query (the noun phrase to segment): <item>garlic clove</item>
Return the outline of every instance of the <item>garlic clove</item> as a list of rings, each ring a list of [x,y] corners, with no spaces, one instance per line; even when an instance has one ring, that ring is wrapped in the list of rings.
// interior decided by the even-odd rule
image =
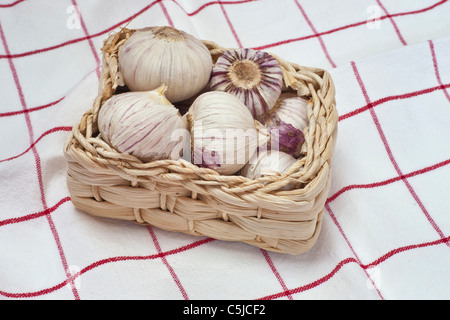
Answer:
[[[125,83],[131,91],[145,91],[152,90],[165,83],[168,87],[166,94],[167,99],[173,103],[187,99],[195,95],[207,85],[212,71],[212,59],[209,50],[200,40],[185,32],[168,26],[161,27],[150,27],[137,30],[128,38],[119,50],[119,68]]]
[[[283,80],[281,67],[275,58],[266,52],[245,48],[247,49],[234,49],[226,51],[219,57],[213,67],[211,78],[209,83],[211,90],[222,91],[230,93],[234,95],[246,105],[254,118],[256,118],[269,111],[275,104],[281,93],[283,85]]]
[[[204,167],[216,170],[218,173],[228,175],[233,174],[240,170],[249,160],[253,155],[259,143],[259,136],[255,121],[247,107],[237,98],[229,93],[218,91],[210,91],[200,95],[193,103],[188,112],[188,116],[191,138],[192,162],[200,167]]]
[[[259,120],[263,122],[280,120],[281,121],[292,124],[296,128],[302,131],[308,126],[309,119],[308,118],[307,103],[309,102],[305,98],[298,96],[297,93],[288,91],[286,92],[282,92],[274,107],[270,111],[259,117]]]
[[[283,92],[274,107],[268,112],[258,118],[261,124],[265,126],[269,131],[272,136],[267,148],[280,150],[289,154],[296,158],[301,157],[301,149],[305,140],[303,132],[308,125],[309,121],[308,119],[307,100],[292,92]]]
[[[197,97],[206,92],[209,91],[209,87],[207,86],[200,91],[200,92],[189,98],[178,102],[174,103],[174,106],[179,110],[181,115],[185,115],[188,111],[191,106]]]
[[[297,160],[293,157],[285,152],[274,150],[262,150],[255,153],[248,163],[241,169],[240,173],[241,175],[250,179],[256,179],[267,176],[274,175],[279,175],[287,172]],[[288,190],[293,188],[293,184],[289,184],[282,188],[284,190]]]
[[[178,111],[163,94],[168,87],[164,85],[156,89],[146,92],[129,92],[116,95],[107,100],[101,108],[98,117],[98,124],[101,137],[114,148],[122,153],[133,155],[145,162],[154,160],[165,159],[177,159],[181,156],[179,147],[180,141],[187,133],[187,120],[181,116]]]
[[[301,152],[302,146],[305,140],[303,132],[301,130],[297,129],[290,124],[280,121],[275,124],[271,125],[265,125],[268,130],[270,135],[270,139],[267,143],[266,149],[271,150],[278,150],[287,153],[296,158],[301,157]]]

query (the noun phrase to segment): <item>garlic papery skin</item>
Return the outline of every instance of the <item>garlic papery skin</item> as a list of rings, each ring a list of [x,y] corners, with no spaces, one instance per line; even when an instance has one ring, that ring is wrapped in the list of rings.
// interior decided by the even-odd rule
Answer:
[[[118,151],[122,153],[132,155],[145,162],[163,159],[172,159],[177,160],[180,156],[179,140],[173,137],[183,138],[182,134],[188,134],[186,118],[181,117],[178,111],[167,99],[164,95],[167,86],[162,86],[157,89],[145,92],[128,92],[116,95],[108,99],[101,108],[98,115],[98,125],[101,137],[106,142]]]
[[[291,166],[298,160],[288,154],[280,151],[274,150],[264,150],[256,152],[253,158],[244,166],[240,172],[241,175],[250,179],[256,179],[267,176],[272,175],[279,175],[284,173],[291,168]]]
[[[168,26],[163,27],[150,27],[137,30],[128,38],[119,50],[119,69],[126,85],[131,91],[145,91],[152,90],[163,84],[169,86],[166,95],[167,99],[173,103],[187,99],[198,93],[207,85],[211,75],[212,67],[212,56],[204,43],[190,34]]]
[[[272,136],[267,148],[279,150],[287,153],[298,159],[301,155],[301,148],[304,142],[304,136],[303,131],[308,125],[308,121],[307,100],[302,97],[297,96],[297,94],[292,92],[283,92],[275,105],[270,111],[258,118],[258,119],[269,131]]]
[[[309,122],[308,115],[307,104],[308,100],[304,98],[299,96],[294,92],[283,92],[277,101],[275,106],[268,112],[260,117],[259,120],[262,122],[267,122],[270,118],[272,122],[281,121],[292,124],[296,128],[302,131],[307,127]]]
[[[254,118],[257,118],[271,109],[275,104],[281,93],[283,85],[283,79],[281,67],[276,59],[271,55],[265,52],[246,48],[244,49],[234,49],[226,51],[219,57],[214,65],[209,86],[211,90],[223,91],[233,94],[247,106]]]
[[[191,147],[192,152],[191,161],[198,166],[212,169],[221,174],[228,175],[234,174],[238,171],[247,163],[254,153],[261,142],[257,125],[250,112],[246,106],[237,98],[229,93],[218,91],[210,91],[200,95],[194,102],[190,108],[187,114],[190,129]]]

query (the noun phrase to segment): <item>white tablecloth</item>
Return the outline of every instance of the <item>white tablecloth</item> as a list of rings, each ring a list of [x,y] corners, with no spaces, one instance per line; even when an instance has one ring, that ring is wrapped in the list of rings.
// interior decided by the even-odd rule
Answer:
[[[342,1],[284,0],[236,1],[176,0],[155,1],[47,0],[0,0],[0,299],[249,299],[450,299],[450,259],[450,65],[450,0],[352,0]],[[101,47],[106,36],[127,24],[130,29],[158,25],[171,25],[206,40],[212,40],[225,47],[248,47],[273,52],[289,61],[330,71],[336,86],[339,132],[333,160],[332,184],[324,212],[322,229],[317,243],[306,253],[296,256],[268,252],[245,244],[184,235],[122,221],[97,218],[80,211],[72,205],[65,179],[64,142],[69,132],[96,97],[101,61]]]

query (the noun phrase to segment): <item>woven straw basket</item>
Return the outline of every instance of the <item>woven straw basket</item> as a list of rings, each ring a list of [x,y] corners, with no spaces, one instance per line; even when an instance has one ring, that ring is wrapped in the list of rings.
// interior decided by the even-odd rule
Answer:
[[[165,230],[229,241],[238,241],[271,251],[290,254],[300,254],[310,249],[316,241],[321,230],[322,214],[330,185],[331,160],[336,140],[338,115],[335,106],[335,91],[333,82],[328,72],[320,69],[299,66],[275,56],[283,70],[285,89],[296,90],[299,95],[309,98],[308,109],[309,125],[304,132],[303,156],[285,174],[252,180],[238,175],[225,176],[206,168],[201,168],[184,160],[161,160],[145,163],[134,157],[117,152],[99,137],[97,125],[97,115],[103,103],[122,88],[123,83],[118,67],[118,50],[135,30],[125,29],[111,35],[104,41],[102,72],[98,96],[91,107],[83,116],[79,124],[75,125],[64,146],[67,163],[67,182],[72,201],[75,207],[94,216],[132,221],[144,225],[149,225]],[[214,62],[226,49],[211,41],[203,41],[209,50]],[[290,191],[281,191],[282,186],[295,181],[299,187]]]

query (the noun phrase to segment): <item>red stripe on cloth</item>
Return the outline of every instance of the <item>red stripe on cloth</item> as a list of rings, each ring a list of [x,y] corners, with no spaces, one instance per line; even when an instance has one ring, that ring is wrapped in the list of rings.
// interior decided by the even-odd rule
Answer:
[[[443,161],[438,163],[434,165],[429,166],[422,169],[411,172],[402,176],[399,176],[389,179],[378,182],[366,184],[357,184],[351,185],[344,187],[334,194],[327,199],[325,203],[330,203],[335,200],[341,195],[346,192],[355,189],[369,189],[384,186],[404,179],[412,177],[432,171],[450,164],[450,159]]]
[[[7,8],[12,7],[26,0],[18,0],[9,4],[0,4],[0,8]]]
[[[0,113],[0,118],[5,117],[13,116],[21,114],[28,113],[44,109],[55,105],[62,101],[65,97],[64,97],[57,100],[41,106],[30,108],[24,110],[24,109],[17,111],[15,111]]]
[[[263,45],[257,47],[253,47],[253,49],[258,50],[262,50],[291,43],[296,42],[302,41],[321,36],[334,33],[343,30],[348,29],[362,25],[366,24],[368,22],[366,21],[362,21],[337,28],[322,32],[315,34],[313,34],[296,38],[288,39]]]
[[[428,40],[429,44],[433,62],[435,73],[437,79],[440,86],[444,92],[445,95],[448,101],[450,102],[450,96],[447,90],[446,91],[447,88],[442,82],[440,74],[435,50],[433,41],[432,40]]]
[[[404,183],[411,195],[419,206],[421,210],[433,228],[438,234],[441,238],[445,237],[443,233],[429,213],[425,207],[415,191],[412,187],[407,179],[402,172],[397,163],[394,157],[386,137],[377,116],[376,115],[374,109],[370,107],[370,112],[378,132],[386,151],[389,158],[392,164]],[[356,66],[355,62],[352,61],[351,63],[353,71],[360,87],[368,105],[371,105],[371,102],[361,77]]]
[[[189,300],[189,298],[184,288],[181,283],[181,282],[173,269],[168,262],[166,258],[165,254],[162,254],[162,251],[158,241],[156,235],[151,227],[147,227],[147,229],[153,241],[155,247],[159,255],[160,253],[161,255],[161,259],[169,271],[173,279],[180,291],[182,295],[185,300]]]
[[[124,256],[112,257],[100,260],[93,263],[87,266],[78,272],[77,272],[70,276],[70,281],[73,281],[85,273],[89,271],[97,268],[103,265],[110,263],[115,263],[123,261],[133,261],[152,260],[171,255],[176,254],[190,250],[216,240],[211,238],[207,238],[169,251],[151,255],[145,256]],[[48,294],[58,290],[64,287],[69,283],[69,278],[60,283],[48,288],[33,292],[13,293],[0,290],[0,295],[10,298],[29,298],[36,297]]]
[[[359,263],[353,258],[348,258],[338,263],[338,264],[331,272],[320,278],[308,284],[292,289],[282,292],[262,297],[256,300],[272,300],[281,298],[290,295],[310,290],[326,282],[330,279],[345,265],[352,262]]]
[[[168,22],[168,24],[172,27],[174,27],[174,24],[169,14],[165,5],[164,6],[164,2],[161,2],[159,3],[162,10]]]
[[[356,260],[355,260],[358,264],[362,265],[362,263],[360,259],[347,237],[333,212],[328,203],[327,204],[326,202],[325,207],[334,223],[343,237],[345,241],[354,255]],[[363,269],[366,275],[372,284],[375,289],[376,289],[377,293],[381,299],[384,299],[380,291],[377,287],[375,283],[367,271],[367,270]]]
[[[380,0],[376,0],[379,7],[383,10],[385,14],[389,19],[394,28],[395,31],[399,39],[403,45],[407,45],[407,43],[401,33],[398,27],[393,18],[389,13],[381,2]]]
[[[314,26],[306,13],[304,9],[297,0],[293,0],[301,12],[303,16],[308,24],[314,35],[318,40],[323,51],[327,59],[333,68],[337,67],[336,66],[329,53],[322,38]]]
[[[253,47],[253,49],[258,50],[263,50],[269,48],[291,43],[294,42],[306,40],[312,38],[326,35],[338,32],[344,30],[367,24],[366,20],[363,21],[357,22],[336,28],[326,31],[311,35],[296,38],[288,39],[268,44],[256,47]],[[417,14],[426,12],[435,8],[445,3],[450,0],[442,0],[432,5],[419,10],[403,12],[389,15],[389,17],[385,15],[379,18],[380,21],[386,19],[390,17],[404,16]]]
[[[411,15],[419,13],[422,13],[433,9],[449,1],[450,0],[442,0],[430,6],[426,7],[422,9],[414,10],[415,11],[402,12],[390,15],[390,17],[394,17],[401,16]]]
[[[219,3],[221,10],[223,13],[228,25],[229,25],[231,31],[237,43],[239,48],[243,48],[243,46],[231,21],[226,11],[222,2],[220,1],[216,1]]]
[[[445,90],[450,87],[450,83],[445,85],[443,83],[442,85],[434,87],[408,93],[399,95],[390,96],[379,99],[353,111],[347,113],[339,116],[339,121],[344,120],[375,107],[379,105],[390,101],[397,100],[412,98],[418,96],[431,93],[438,90]]]
[[[88,40],[88,38],[86,37],[80,37],[82,38],[77,38],[72,40],[66,41],[56,45],[44,48],[34,50],[21,53],[0,55],[0,59],[13,59],[20,58],[28,56],[42,53],[50,51],[83,41]],[[109,30],[108,30],[103,33],[96,35],[91,35],[92,39],[93,38],[97,36],[102,35],[112,30],[113,29]]]
[[[1,295],[8,298],[18,298],[16,299],[31,298],[36,297],[48,294],[58,290],[64,287],[69,283],[67,279],[55,286],[34,292],[18,293],[13,293],[0,290],[0,295]],[[71,275],[72,283],[74,277],[72,276]]]
[[[49,209],[48,208],[45,197],[42,175],[41,161],[37,150],[34,144],[34,137],[32,125],[30,117],[28,113],[24,113],[29,133],[30,140],[30,144],[33,145],[32,149],[35,159],[37,177],[38,179],[40,192],[41,202],[45,210]],[[59,237],[59,235],[54,224],[53,220],[50,215],[46,215],[47,220],[57,246],[62,263],[67,276],[69,278],[70,274],[67,262]],[[15,66],[12,59],[9,57],[8,61],[18,93],[23,109],[26,110],[27,106],[23,92]],[[3,43],[6,54],[10,54],[9,48],[1,23],[0,24],[0,37]],[[73,282],[71,284],[72,291],[76,299],[80,299],[78,293]]]
[[[445,237],[438,240],[413,245],[403,246],[390,251],[379,258],[375,260],[369,264],[365,265],[362,265],[363,268],[369,268],[378,265],[397,254],[407,251],[415,249],[423,248],[444,244],[448,245],[450,241],[450,235],[449,237]]]
[[[44,137],[52,133],[63,131],[71,131],[72,129],[72,127],[64,126],[60,126],[62,127],[55,127],[46,131],[35,141],[24,151],[21,153],[15,156],[5,159],[0,160],[0,163],[10,161],[14,159],[18,158],[22,156],[26,153],[33,149],[38,142]]]
[[[450,241],[450,237],[447,237],[434,241],[411,245],[400,247],[390,251],[379,258],[368,264],[361,264],[354,258],[347,258],[341,261],[335,266],[333,270],[324,276],[308,284],[301,286],[282,292],[262,297],[256,300],[271,300],[280,298],[284,297],[289,294],[290,295],[303,292],[314,288],[326,282],[334,276],[341,268],[347,264],[351,263],[355,263],[359,265],[362,269],[368,269],[379,265],[390,258],[398,254],[408,251],[423,248],[436,246],[441,244],[445,244]]]
[[[270,268],[274,274],[281,286],[284,291],[287,292],[288,290],[288,289],[284,281],[274,265],[273,262],[268,253],[266,250],[260,249]],[[287,296],[289,300],[293,300],[292,296],[291,295],[287,295]]]
[[[100,71],[101,62],[98,54],[94,44],[90,35],[88,31],[85,23],[80,11],[77,3],[76,0],[72,0],[72,4],[73,4],[76,10],[78,18],[84,33],[85,33],[86,37],[96,62],[97,70],[96,68],[97,76],[100,79],[101,74]]]
[[[39,155],[34,145],[34,136],[33,132],[32,125],[29,115],[26,111],[27,107],[22,88],[18,77],[17,72],[12,59],[8,59],[9,64],[13,77],[22,107],[24,111],[25,118],[27,125],[29,133],[30,143],[33,147],[32,148],[35,159],[39,183],[41,194],[41,201],[45,209],[46,205],[43,190],[43,186],[41,172],[41,164]],[[2,26],[0,25],[0,36],[4,46],[6,54],[9,50]]]
[[[202,5],[197,9],[190,13],[187,12],[176,0],[172,0],[185,14],[191,17],[197,14],[201,11],[207,7],[221,3],[223,5],[231,5],[240,4],[260,1],[258,0],[252,0],[232,1],[211,1]]]
[[[69,201],[70,201],[70,197],[66,197],[64,198],[63,198],[57,203],[53,206],[39,212],[34,213],[19,217],[9,219],[1,220],[0,223],[0,227],[11,224],[19,223],[32,220],[35,219],[48,215],[55,211],[63,204]]]

